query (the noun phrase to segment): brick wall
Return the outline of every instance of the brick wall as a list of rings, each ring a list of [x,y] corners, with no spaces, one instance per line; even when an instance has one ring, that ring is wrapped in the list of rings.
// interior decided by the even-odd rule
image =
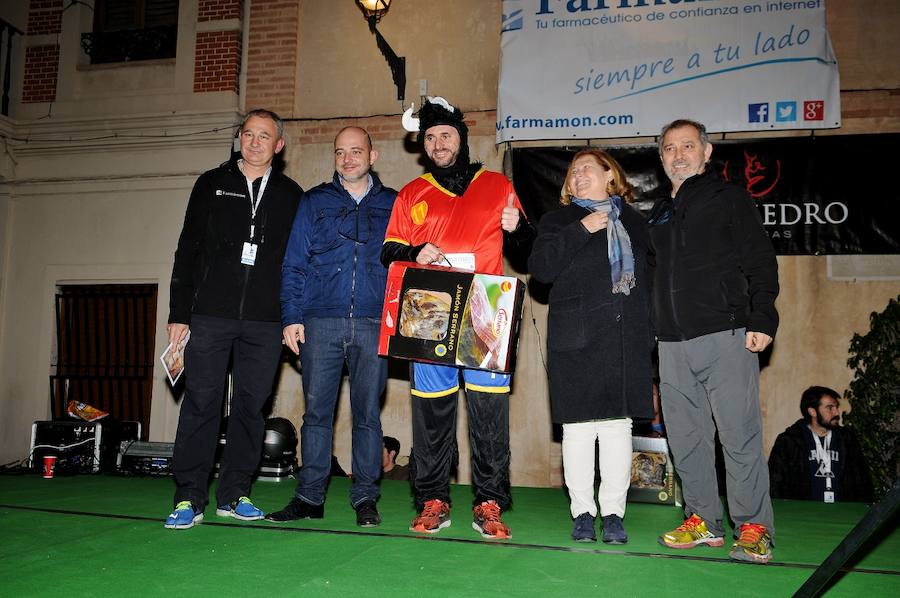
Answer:
[[[25,68],[22,103],[51,102],[55,100],[59,57],[59,48],[56,44],[26,47],[25,62]]]
[[[287,123],[288,129],[291,135],[291,144],[306,144],[331,143],[339,130],[347,126],[358,126],[367,130],[374,141],[402,139],[408,132],[402,127],[401,118],[397,116],[377,116],[358,118],[343,118],[323,120],[311,120],[295,121]],[[493,136],[495,132],[496,111],[482,111],[466,113],[465,121],[469,129],[469,137],[484,136]]]
[[[267,2],[253,2],[251,6],[247,72],[246,109],[263,107],[276,111],[283,117],[289,117],[293,114],[297,82],[296,77],[298,60],[299,12],[301,3],[294,0],[271,0]]]
[[[29,45],[29,38],[45,35],[55,35],[60,34],[63,0],[31,0],[29,4],[29,12],[26,38],[25,61],[22,95],[22,103],[30,103],[51,102],[55,100],[59,62],[59,47],[57,43],[51,44]]]
[[[27,35],[55,34],[59,33],[61,28],[62,0],[30,0],[27,30]]]
[[[242,0],[199,0],[198,5],[198,22],[232,19],[240,18],[242,7]]]
[[[872,119],[895,123],[900,116],[900,90],[873,90],[869,91],[845,91],[841,93],[842,115],[843,124],[841,129],[817,131],[815,135],[830,135],[864,133],[872,133]],[[401,139],[407,134],[398,115],[316,120],[300,120],[286,123],[293,144],[308,144],[331,143],[339,130],[347,126],[358,126],[367,130],[374,141]],[[496,111],[467,111],[465,121],[469,129],[469,137],[493,137],[495,133]],[[746,137],[746,133],[726,134],[725,138]],[[895,131],[895,126],[887,124],[886,129]],[[753,137],[765,137],[767,133],[761,133]]]
[[[841,111],[842,123],[846,124],[849,119],[881,118],[900,117],[900,90],[891,89],[887,90],[867,90],[841,91]]]
[[[239,78],[241,54],[241,31],[213,31],[211,32],[198,32],[196,40],[194,77],[194,92],[233,91],[237,93],[239,89]]]

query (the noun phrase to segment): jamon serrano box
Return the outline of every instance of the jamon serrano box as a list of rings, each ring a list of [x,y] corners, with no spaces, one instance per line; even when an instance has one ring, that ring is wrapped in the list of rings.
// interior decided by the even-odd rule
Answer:
[[[633,436],[632,473],[630,486],[627,497],[627,501],[667,504],[681,506],[682,502],[681,488],[670,457],[666,438],[656,438],[637,436]]]
[[[410,262],[395,262],[389,267],[379,341],[379,355],[507,373],[513,369],[525,289],[525,285],[515,277],[483,274],[437,266],[424,266]]]

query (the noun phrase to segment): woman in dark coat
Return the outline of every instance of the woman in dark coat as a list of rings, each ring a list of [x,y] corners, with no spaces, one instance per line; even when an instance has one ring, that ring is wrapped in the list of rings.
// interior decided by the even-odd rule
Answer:
[[[621,544],[628,540],[622,521],[631,475],[632,418],[652,419],[651,337],[648,280],[645,273],[648,242],[643,217],[627,203],[634,197],[620,165],[606,152],[589,148],[578,153],[569,166],[560,201],[563,207],[543,216],[529,261],[529,270],[537,280],[552,284],[549,299],[548,333],[550,398],[553,422],[563,424],[562,450],[565,481],[569,492],[574,523],[572,535],[576,541],[597,541],[593,525],[598,511],[594,499],[595,447],[598,440],[601,482],[597,496],[603,521],[603,542]]]

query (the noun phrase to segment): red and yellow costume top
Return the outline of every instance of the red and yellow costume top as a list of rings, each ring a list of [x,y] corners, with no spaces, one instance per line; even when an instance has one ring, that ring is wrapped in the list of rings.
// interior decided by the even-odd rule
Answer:
[[[385,242],[394,242],[415,247],[429,242],[438,247],[445,253],[473,253],[475,257],[475,271],[490,274],[502,274],[503,233],[500,224],[502,211],[512,193],[515,208],[523,210],[510,182],[504,175],[481,168],[475,175],[463,195],[458,196],[440,185],[431,174],[425,174],[407,184],[398,194],[386,231]]]

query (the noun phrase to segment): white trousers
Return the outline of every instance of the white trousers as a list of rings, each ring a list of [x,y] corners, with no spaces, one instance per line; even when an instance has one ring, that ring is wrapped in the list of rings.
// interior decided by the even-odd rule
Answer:
[[[627,492],[630,486],[632,458],[632,421],[629,417],[605,420],[563,424],[562,452],[565,482],[569,493],[572,518],[586,512],[597,517],[597,507],[594,499],[595,463],[595,446],[599,440],[599,470],[601,478],[597,499],[599,503],[601,516],[616,515],[623,517],[625,512]]]

